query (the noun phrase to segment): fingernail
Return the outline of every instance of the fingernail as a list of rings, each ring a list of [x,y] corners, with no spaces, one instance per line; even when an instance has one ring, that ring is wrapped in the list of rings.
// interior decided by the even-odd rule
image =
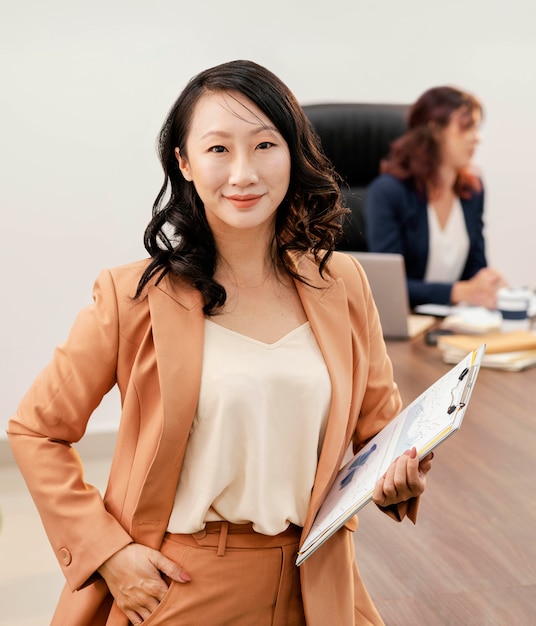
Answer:
[[[183,582],[190,582],[191,580],[191,578],[189,574],[183,571],[181,571],[181,572],[179,575],[179,579]]]

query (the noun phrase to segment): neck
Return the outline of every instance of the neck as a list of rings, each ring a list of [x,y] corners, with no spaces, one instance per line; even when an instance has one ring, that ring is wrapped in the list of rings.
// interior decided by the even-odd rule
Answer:
[[[437,184],[429,189],[429,194],[431,198],[445,195],[452,194],[454,190],[454,186],[458,175],[457,171],[453,168],[443,164],[439,169],[438,176],[438,180]]]
[[[221,258],[215,273],[215,277],[217,281],[224,285],[232,285],[238,288],[257,288],[267,283],[278,275],[277,269],[271,259],[264,259],[260,262],[250,259],[242,263],[228,263],[225,258]]]
[[[269,245],[263,245],[257,240],[240,238],[231,240],[217,241],[218,257],[215,278],[224,285],[230,283],[238,287],[256,287],[263,284],[268,280],[278,275],[277,267],[273,260]]]

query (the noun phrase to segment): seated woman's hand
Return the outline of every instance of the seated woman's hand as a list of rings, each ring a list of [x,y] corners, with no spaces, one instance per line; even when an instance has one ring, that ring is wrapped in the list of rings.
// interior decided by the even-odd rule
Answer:
[[[431,452],[419,461],[416,449],[412,448],[401,455],[391,464],[386,472],[377,482],[373,494],[373,500],[379,507],[386,507],[404,502],[412,498],[420,496],[424,491],[426,484],[426,475],[431,468],[433,452]]]
[[[454,284],[451,294],[451,300],[453,304],[464,303],[472,305],[481,306],[491,310],[496,309],[496,304],[497,292],[499,288],[506,286],[506,282],[500,273],[491,268],[483,268],[469,280],[461,281]]]

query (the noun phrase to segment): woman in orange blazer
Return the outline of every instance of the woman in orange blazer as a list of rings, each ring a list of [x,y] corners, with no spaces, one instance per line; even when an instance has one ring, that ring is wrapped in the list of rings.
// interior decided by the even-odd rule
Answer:
[[[10,442],[67,581],[51,624],[61,626],[193,624],[354,625],[383,624],[357,572],[351,531],[357,522],[348,523],[297,568],[293,561],[350,446],[357,450],[400,411],[400,401],[371,294],[363,270],[351,257],[332,252],[342,216],[337,181],[294,97],[276,76],[252,62],[238,61],[208,69],[190,81],[169,115],[160,135],[161,158],[166,175],[145,239],[151,259],[102,272],[95,284],[93,304],[80,312],[68,338],[25,396],[8,427]],[[241,398],[249,393],[239,361],[249,362],[243,339],[265,354],[292,343],[291,357],[318,362],[322,404],[317,408],[315,384],[290,364],[283,399],[277,385],[262,386],[270,375],[263,355],[257,362],[252,389],[259,383],[285,417],[276,432],[252,414],[237,425],[229,421],[229,406],[240,416]],[[79,458],[71,444],[81,439],[94,408],[115,384],[121,392],[122,414],[105,497],[85,481]],[[377,484],[373,500],[397,521],[408,515],[414,522],[431,457],[419,461],[412,452],[400,457]],[[198,434],[221,428],[204,403],[215,396],[225,420],[222,432],[235,436],[222,442],[226,467],[211,467]],[[216,497],[205,494],[230,465],[236,476]],[[214,353],[222,371],[240,385],[220,384],[210,367]],[[251,475],[261,485],[267,507],[259,506],[248,482]],[[275,469],[285,469],[284,482],[261,481]],[[313,475],[291,468],[295,458],[304,466],[314,458]],[[188,507],[178,505],[192,474],[196,492],[184,495]],[[265,532],[273,508],[280,532]],[[190,529],[186,513],[201,514],[202,523]],[[304,407],[305,415],[284,414],[288,404]],[[238,438],[244,426],[263,437]],[[241,358],[221,351],[231,340]],[[300,496],[299,506],[289,506],[294,493]],[[256,472],[265,451],[269,462]],[[162,207],[169,180],[172,194]],[[236,452],[237,442],[244,443],[242,457]],[[286,356],[275,362],[284,372]],[[201,462],[207,465],[206,472],[195,473]]]

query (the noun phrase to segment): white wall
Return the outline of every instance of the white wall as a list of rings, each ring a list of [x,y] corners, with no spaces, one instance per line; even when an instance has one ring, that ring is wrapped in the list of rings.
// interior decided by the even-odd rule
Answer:
[[[533,149],[536,142],[536,37],[536,3],[532,0],[453,0],[444,3],[431,0],[272,0],[268,3],[239,0],[93,0],[87,3],[76,0],[1,0],[0,51],[1,64],[0,111],[1,134],[0,175],[2,230],[2,323],[0,327],[0,432],[35,375],[50,358],[54,345],[63,340],[78,309],[89,302],[93,280],[101,268],[143,257],[142,234],[162,178],[154,147],[156,134],[169,108],[189,77],[206,67],[235,58],[249,58],[263,64],[281,76],[303,103],[336,100],[411,102],[428,87],[449,82],[474,92],[485,104],[484,140],[477,157],[487,185],[487,230],[489,259],[515,284],[536,285],[533,239],[536,232]],[[116,407],[102,410],[96,420],[114,420]]]

